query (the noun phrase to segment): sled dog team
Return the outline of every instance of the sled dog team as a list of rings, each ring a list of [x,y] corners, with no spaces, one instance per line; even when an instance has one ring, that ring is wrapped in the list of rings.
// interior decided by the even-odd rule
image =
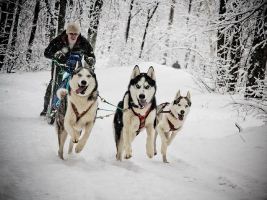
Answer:
[[[141,73],[139,68],[136,64],[132,72],[130,82],[122,100],[118,104],[114,117],[113,123],[115,140],[117,153],[116,154],[116,159],[121,161],[123,156],[126,160],[132,157],[132,142],[142,129],[146,129],[147,134],[146,145],[146,155],[150,158],[157,154],[156,147],[156,141],[158,133],[161,138],[161,151],[163,162],[167,163],[167,147],[170,145],[177,133],[182,127],[191,106],[191,100],[189,91],[186,96],[181,96],[180,91],[178,91],[173,101],[161,104],[157,106],[155,95],[157,90],[155,73],[153,67],[150,67],[146,73]],[[58,154],[61,159],[64,159],[63,154],[64,144],[68,135],[71,136],[68,153],[71,153],[75,143],[75,152],[78,153],[82,151],[88,139],[95,121],[98,107],[98,85],[95,73],[88,68],[80,67],[77,65],[73,73],[69,83],[69,89],[60,88],[57,92],[57,96],[61,99],[61,103],[57,113],[55,124],[58,137],[59,147]]]

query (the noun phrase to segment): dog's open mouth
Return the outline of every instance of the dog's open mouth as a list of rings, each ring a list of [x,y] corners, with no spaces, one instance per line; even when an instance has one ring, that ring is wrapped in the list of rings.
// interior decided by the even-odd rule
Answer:
[[[140,107],[142,108],[146,106],[147,105],[147,101],[144,99],[139,99],[138,102]]]
[[[88,86],[84,86],[78,85],[78,89],[76,90],[76,94],[85,94],[85,90],[86,91]]]
[[[182,121],[184,117],[184,115],[178,114],[179,121],[180,119]]]

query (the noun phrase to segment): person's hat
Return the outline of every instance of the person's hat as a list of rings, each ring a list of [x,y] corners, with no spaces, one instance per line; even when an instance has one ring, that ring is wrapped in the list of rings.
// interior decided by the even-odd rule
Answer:
[[[80,32],[80,27],[79,23],[71,22],[67,25],[66,31],[67,35],[69,33],[75,33],[79,34]]]

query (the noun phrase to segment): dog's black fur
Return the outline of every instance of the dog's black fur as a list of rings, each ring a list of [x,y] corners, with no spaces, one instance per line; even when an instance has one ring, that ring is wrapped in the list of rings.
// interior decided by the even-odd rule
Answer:
[[[135,105],[132,99],[132,97],[129,91],[131,85],[134,85],[138,83],[142,77],[145,77],[146,80],[150,86],[155,88],[155,94],[157,89],[157,88],[155,80],[154,80],[145,73],[139,73],[141,74],[135,77],[135,78],[130,80],[130,82],[128,86],[128,89],[124,95],[123,100],[118,103],[117,108],[115,113],[113,122],[115,131],[115,136],[116,148],[118,148],[118,143],[120,139],[123,126],[123,110],[125,109],[123,106],[123,101],[126,95],[129,94],[129,96],[128,109],[132,109],[133,107],[137,107],[140,105]],[[151,110],[156,109],[157,107],[156,101],[156,97],[154,95],[154,97],[152,100]],[[156,125],[156,120],[155,118],[154,125],[154,129]],[[138,134],[140,132],[137,132],[137,136]]]

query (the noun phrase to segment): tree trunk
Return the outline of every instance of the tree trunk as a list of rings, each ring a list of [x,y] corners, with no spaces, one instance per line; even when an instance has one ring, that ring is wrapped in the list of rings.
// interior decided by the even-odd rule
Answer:
[[[37,23],[40,10],[40,0],[36,0],[36,3],[34,12],[34,16],[32,24],[32,28],[29,41],[28,44],[28,48],[26,57],[26,61],[29,63],[31,59],[32,55],[32,47],[35,36],[36,31],[37,27]]]
[[[102,9],[103,4],[103,0],[96,0],[92,8],[93,9],[90,9],[89,17],[90,21],[90,25],[88,29],[88,39],[90,43],[93,48],[94,49],[95,49],[97,34],[99,23],[100,16]]]
[[[19,55],[18,51],[17,53],[16,50],[17,32],[18,32],[17,27],[18,29],[18,24],[19,18],[21,11],[22,0],[17,0],[16,3],[16,13],[11,36],[11,41],[9,47],[9,49],[7,53],[9,53],[9,58],[7,60],[7,72],[10,73],[14,67],[16,63],[17,59]]]
[[[1,7],[1,11],[0,28],[1,28],[0,35],[0,42],[1,40],[0,47],[0,70],[1,70],[3,66],[8,44],[10,35],[11,35],[11,31],[15,9],[15,4],[12,2],[8,1],[4,3],[2,2],[0,2]]]
[[[176,0],[172,0],[171,3],[171,5],[169,15],[168,28],[168,32],[166,38],[167,36],[165,43],[166,50],[164,54],[163,55],[163,63],[161,64],[165,65],[169,62],[166,61],[168,60],[169,52],[170,41],[168,40],[170,40],[169,37],[169,33],[172,27],[174,16],[174,11]]]
[[[126,29],[125,36],[126,44],[129,36],[130,26],[132,15],[131,17],[132,13],[132,12],[134,0],[131,0],[129,13]]]
[[[139,58],[143,57],[142,56],[142,52],[144,47],[147,31],[148,27],[149,27],[149,23],[153,16],[157,8],[158,8],[159,3],[158,1],[154,8],[151,14],[150,13],[151,10],[150,9],[148,10],[147,19],[145,30],[142,41],[141,45],[141,49],[139,54]]]
[[[188,66],[189,59],[191,51],[189,48],[188,48],[185,55],[185,63],[184,68],[187,68]],[[190,15],[192,6],[192,0],[189,0],[189,2],[188,15]],[[187,27],[188,30],[189,18],[190,17],[187,17],[187,23],[186,21]]]
[[[264,83],[266,66],[267,64],[267,46],[266,41],[264,44],[263,41],[267,39],[266,33],[267,31],[266,25],[267,23],[267,7],[266,5],[262,8],[261,8],[258,14],[259,19],[257,20],[254,34],[253,45],[254,50],[251,55],[249,63],[249,65],[247,77],[246,90],[245,97],[250,98],[257,98],[261,99],[263,96]]]
[[[237,23],[233,31],[234,31],[234,35],[233,35],[231,47],[230,52],[230,56],[231,60],[230,62],[230,66],[227,83],[228,83],[228,92],[234,92],[236,87],[238,75],[238,71],[240,67],[241,55],[241,45],[240,38],[241,36],[240,23]],[[238,21],[238,19],[242,16],[236,16],[236,21]]]
[[[222,32],[223,29],[219,29],[218,32],[217,50],[217,53],[218,57],[219,57],[225,60],[227,59],[227,55],[225,49],[224,51],[223,47],[225,43],[225,36]],[[220,0],[219,12],[220,18],[219,16],[219,21],[223,21],[224,19],[224,17],[220,16],[226,13],[226,4],[227,0]]]
[[[65,21],[66,10],[67,0],[60,0],[59,6],[60,5],[59,11],[58,22],[58,34],[62,33],[64,31]]]
[[[223,28],[220,28],[218,31],[217,35],[218,39],[217,44],[217,56],[219,59],[219,61],[217,67],[217,75],[216,86],[219,87],[225,86],[225,73],[226,71],[224,67],[225,67],[227,56],[227,52],[225,48],[224,49],[225,41],[225,36],[223,32]],[[226,4],[227,0],[220,0],[219,13],[219,20],[221,23],[224,19],[224,17],[222,15],[226,13]]]
[[[55,4],[55,8],[53,12],[50,5],[50,4],[48,0],[45,0],[45,3],[47,11],[47,18],[46,27],[48,32],[47,36],[49,39],[50,42],[55,36],[56,34],[56,22],[58,14],[59,6],[59,1],[56,1]]]

